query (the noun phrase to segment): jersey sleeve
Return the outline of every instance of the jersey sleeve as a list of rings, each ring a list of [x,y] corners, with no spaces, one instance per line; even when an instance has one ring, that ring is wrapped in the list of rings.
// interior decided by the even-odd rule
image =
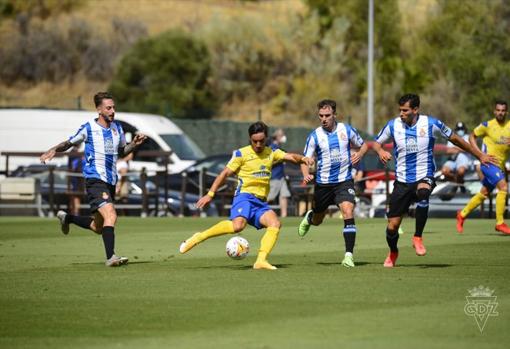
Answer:
[[[77,145],[82,143],[82,142],[86,141],[87,137],[87,129],[86,125],[88,124],[83,124],[73,136],[69,137],[68,141],[74,145]]]
[[[276,149],[274,150],[273,151],[273,161],[274,163],[278,163],[283,161],[286,154],[287,153],[280,149]]]
[[[126,145],[126,140],[124,131],[120,123],[116,123],[117,128],[119,133],[120,140],[119,143],[119,147],[125,147]]]
[[[351,127],[350,138],[350,142],[357,147],[361,147],[364,143],[363,139],[362,139],[357,130],[353,127]]]
[[[242,164],[242,159],[243,159],[241,151],[238,149],[233,152],[232,157],[229,161],[226,166],[228,168],[234,172],[237,173]]]
[[[474,135],[477,137],[481,137],[486,135],[487,134],[488,124],[487,122],[483,122],[477,126],[473,131]]]
[[[378,143],[383,144],[389,140],[393,137],[390,122],[391,124],[391,121],[387,123],[375,138],[375,141]]]
[[[314,154],[316,149],[317,143],[315,135],[314,137],[314,132],[313,132],[308,136],[303,154],[303,155],[309,158],[311,158]]]
[[[449,140],[453,133],[453,131],[448,126],[441,121],[435,118],[431,118],[432,120],[432,129],[433,133],[435,136],[439,135]]]

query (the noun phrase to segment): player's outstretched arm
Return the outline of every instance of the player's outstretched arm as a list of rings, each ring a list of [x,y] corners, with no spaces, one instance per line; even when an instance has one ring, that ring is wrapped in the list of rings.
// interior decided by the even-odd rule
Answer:
[[[383,149],[381,144],[377,142],[374,142],[373,147],[374,151],[378,154],[380,161],[385,164],[391,159],[391,154]]]
[[[143,134],[139,133],[137,133],[134,138],[130,143],[119,149],[120,156],[123,157],[129,154],[141,145],[147,138],[148,137]]]
[[[481,151],[476,143],[476,139],[474,134],[472,133],[469,138],[469,144],[456,134],[452,133],[450,139],[448,140],[460,148],[473,155],[480,160],[481,163],[485,165],[491,163],[498,166],[499,162],[495,156],[483,153]]]
[[[209,204],[212,200],[214,198],[215,194],[220,187],[222,186],[225,181],[227,177],[234,175],[233,171],[227,167],[225,167],[225,169],[217,176],[210,189],[208,193],[199,199],[195,205],[198,208],[202,208]]]
[[[51,148],[40,156],[40,162],[44,164],[55,156],[57,152],[63,152],[71,148],[73,145],[70,141],[66,140]]]

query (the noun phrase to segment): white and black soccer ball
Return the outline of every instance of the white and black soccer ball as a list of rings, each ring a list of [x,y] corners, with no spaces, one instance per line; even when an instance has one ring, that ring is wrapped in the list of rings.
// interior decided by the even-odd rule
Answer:
[[[248,255],[249,251],[249,244],[246,239],[239,236],[235,236],[228,240],[226,244],[226,251],[227,255],[233,259],[239,260],[244,258]]]

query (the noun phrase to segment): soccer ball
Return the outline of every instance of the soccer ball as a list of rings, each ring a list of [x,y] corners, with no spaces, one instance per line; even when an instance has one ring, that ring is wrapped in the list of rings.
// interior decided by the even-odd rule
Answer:
[[[233,259],[234,259],[238,260],[243,259],[248,255],[249,251],[249,244],[247,240],[239,236],[235,236],[228,240],[226,246],[226,251],[227,255]]]

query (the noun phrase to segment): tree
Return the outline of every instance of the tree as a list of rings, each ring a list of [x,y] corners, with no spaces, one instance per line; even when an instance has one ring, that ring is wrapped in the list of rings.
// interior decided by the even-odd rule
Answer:
[[[208,82],[211,74],[210,55],[206,46],[200,41],[180,31],[169,31],[155,37],[140,41],[121,59],[110,87],[110,90],[123,110],[156,113],[177,117],[198,118],[211,117],[217,109],[218,103],[212,88]]]

